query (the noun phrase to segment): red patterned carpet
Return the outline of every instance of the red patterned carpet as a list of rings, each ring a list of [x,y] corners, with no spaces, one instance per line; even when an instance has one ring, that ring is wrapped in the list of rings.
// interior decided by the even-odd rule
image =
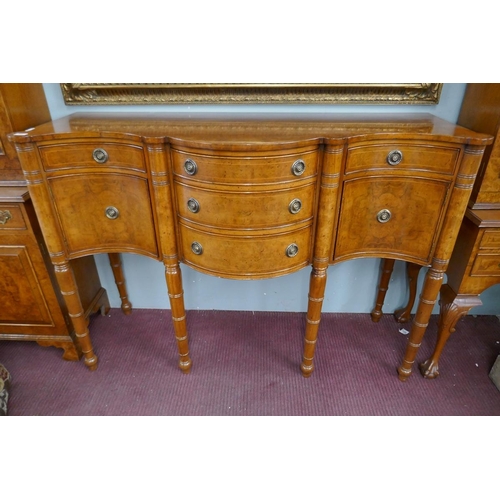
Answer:
[[[303,378],[299,370],[305,317],[303,313],[263,312],[189,311],[188,322],[193,369],[188,376],[177,369],[177,356],[169,310],[136,310],[129,316],[124,316],[119,309],[112,309],[108,317],[92,316],[90,328],[93,344],[100,361],[97,371],[91,373],[82,362],[62,361],[62,350],[25,342],[0,342],[0,361],[11,372],[12,382],[8,408],[8,415],[83,415],[198,415],[349,416],[500,415],[500,392],[487,376],[500,350],[500,322],[496,316],[468,316],[459,322],[456,332],[451,338],[440,361],[441,376],[434,380],[425,380],[416,369],[407,382],[399,382],[396,371],[404,351],[406,340],[390,315],[384,316],[378,324],[372,323],[369,314],[324,314],[320,328],[314,374],[308,379]],[[435,340],[437,316],[433,317],[417,359],[421,362],[430,354]]]

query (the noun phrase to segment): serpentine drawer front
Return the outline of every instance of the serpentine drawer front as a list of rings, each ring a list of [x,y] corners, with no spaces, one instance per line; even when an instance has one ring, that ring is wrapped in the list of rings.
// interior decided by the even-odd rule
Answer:
[[[71,274],[72,258],[98,252],[136,252],[163,261],[181,370],[188,372],[191,368],[180,262],[215,276],[242,280],[268,278],[284,275],[311,265],[308,305],[301,372],[305,376],[312,374],[314,353],[324,296],[328,266],[339,261],[367,256],[396,258],[424,264],[430,267],[399,374],[402,381],[408,377],[436,300],[485,146],[492,139],[429,115],[269,116],[265,118],[242,116],[179,117],[158,113],[138,114],[78,113],[10,136],[17,149],[54,266],[88,367],[95,370],[97,362],[86,323],[81,317],[76,284]]]

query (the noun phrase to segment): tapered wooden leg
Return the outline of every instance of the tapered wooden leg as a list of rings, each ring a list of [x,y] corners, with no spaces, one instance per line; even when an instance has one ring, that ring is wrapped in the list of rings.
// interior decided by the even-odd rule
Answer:
[[[310,281],[308,304],[308,309],[306,319],[306,328],[304,342],[304,349],[303,360],[301,366],[301,371],[304,377],[309,377],[312,373],[314,369],[313,361],[318,332],[324,295],[326,284],[326,269],[312,269]]]
[[[406,306],[402,308],[395,311],[394,316],[398,323],[405,323],[409,321],[411,316],[411,311],[415,302],[417,285],[418,279],[418,275],[422,266],[407,261],[406,266],[408,280],[409,294],[409,298]]]
[[[184,303],[181,271],[178,264],[169,265],[165,264],[165,272],[173,322],[174,326],[174,331],[177,343],[179,355],[179,368],[185,373],[189,373],[192,363],[189,354],[188,337],[186,319],[186,315]]]
[[[398,369],[399,379],[404,382],[411,375],[412,367],[423,338],[437,298],[444,276],[444,270],[438,269],[432,267],[427,273],[425,279],[418,307],[409,336],[405,354],[402,363]]]
[[[478,295],[458,295],[446,284],[441,287],[440,308],[440,315],[437,340],[435,348],[433,353],[429,359],[419,365],[419,369],[425,378],[434,379],[439,375],[439,369],[438,362],[444,347],[451,334],[455,331],[455,327],[459,319],[466,315],[472,308],[483,304]]]
[[[91,370],[95,370],[97,367],[98,359],[93,350],[88,328],[88,318],[85,317],[85,312],[81,302],[72,268],[69,261],[64,261],[54,265],[56,277],[70,317],[73,324],[75,335],[81,351],[84,357],[84,361],[87,367]]]
[[[386,294],[395,263],[395,259],[383,259],[382,266],[382,271],[379,284],[377,297],[375,306],[371,313],[371,318],[373,322],[378,322],[383,315],[382,310]]]
[[[119,253],[109,253],[108,255],[111,266],[116,284],[118,289],[121,301],[121,308],[123,313],[127,315],[132,313],[132,305],[129,301],[123,272],[121,256]]]

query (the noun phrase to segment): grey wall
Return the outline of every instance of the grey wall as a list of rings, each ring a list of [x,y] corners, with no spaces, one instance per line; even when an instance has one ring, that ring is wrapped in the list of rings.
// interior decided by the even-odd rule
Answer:
[[[307,307],[307,293],[310,269],[305,269],[289,276],[265,280],[251,281],[240,281],[221,279],[199,273],[182,265],[186,309],[214,309],[268,311],[305,311]],[[279,111],[284,112],[351,113],[400,112],[431,113],[453,122],[457,120],[466,85],[459,83],[444,85],[439,104],[432,106],[425,105],[399,106],[350,106],[346,105],[306,106],[227,105],[221,106],[208,105],[188,106],[181,105],[171,106],[66,106],[58,83],[46,83],[44,88],[53,120],[75,112],[172,111],[183,113],[224,112],[242,111],[252,113]],[[348,312],[365,313],[371,310],[374,304],[381,262],[377,259],[359,259],[331,266],[328,272],[328,281],[323,312]],[[132,254],[123,254],[123,261],[129,296],[134,308],[169,308],[162,263],[141,256]],[[383,310],[389,312],[403,304],[407,296],[405,270],[404,263],[397,261]],[[106,255],[97,255],[96,260],[102,284],[107,289],[112,307],[119,307],[120,301]],[[495,286],[483,293],[482,298],[484,305],[473,310],[473,314],[500,314],[500,289]],[[419,279],[419,288],[424,274],[422,270]]]

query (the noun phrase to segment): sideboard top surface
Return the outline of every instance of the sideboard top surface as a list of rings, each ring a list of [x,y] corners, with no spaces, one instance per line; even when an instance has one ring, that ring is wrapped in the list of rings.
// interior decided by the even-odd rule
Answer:
[[[226,144],[262,144],[260,145],[306,141],[332,143],[367,139],[371,136],[381,138],[398,134],[398,139],[415,139],[442,140],[480,145],[491,143],[492,139],[489,135],[474,132],[429,114],[337,114],[333,115],[317,114],[233,114],[226,113],[208,114],[184,113],[170,114],[154,112],[150,113],[75,113],[10,136],[14,142],[26,142],[61,139],[68,134],[75,134],[82,138],[120,138],[133,136],[154,141],[167,139],[173,143],[191,142]]]

